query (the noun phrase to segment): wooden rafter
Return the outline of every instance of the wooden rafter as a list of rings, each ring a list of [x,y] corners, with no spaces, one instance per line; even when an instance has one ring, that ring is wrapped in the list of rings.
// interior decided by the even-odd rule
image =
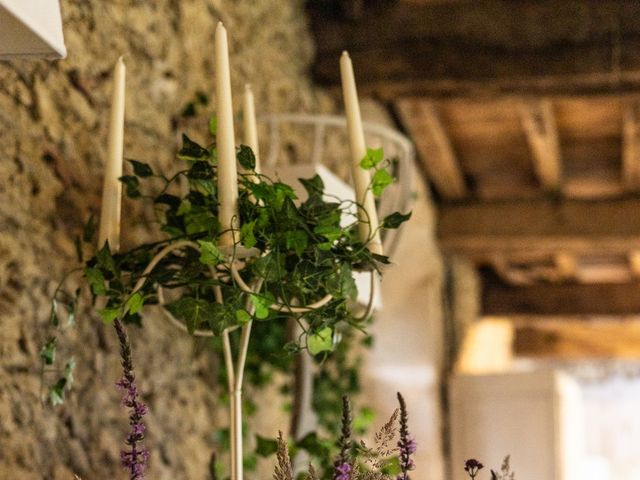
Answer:
[[[491,273],[483,272],[482,277],[482,314],[488,315],[636,315],[640,310],[640,283],[636,282],[603,284],[555,283],[539,283],[528,285],[508,285]]]
[[[542,187],[549,192],[559,190],[561,182],[562,172],[560,144],[552,102],[548,98],[538,100],[529,100],[522,103],[520,107],[520,118],[532,153],[535,172]]]
[[[640,250],[634,250],[629,253],[628,257],[630,272],[634,278],[640,278]]]
[[[557,273],[559,278],[564,280],[573,279],[575,278],[578,272],[576,257],[572,253],[565,251],[559,251],[554,256],[554,261]]]
[[[626,0],[579,0],[568,2],[525,0],[518,2],[518,15],[513,15],[511,2],[492,1],[391,2],[370,2],[384,5],[379,8],[367,8],[359,21],[348,21],[329,15],[318,6],[325,2],[308,2],[312,26],[317,40],[317,57],[314,71],[316,79],[325,84],[339,85],[339,74],[336,64],[342,50],[350,50],[358,77],[360,94],[375,94],[386,99],[393,99],[400,95],[443,95],[477,91],[563,92],[598,91],[617,85],[631,91],[639,85],[640,59],[640,4]],[[611,66],[611,39],[615,37],[619,61],[614,70]],[[626,18],[624,22],[602,22],[611,17],[613,11]],[[519,35],[503,35],[504,31],[519,32]],[[576,35],[576,27],[584,34]],[[499,24],[502,28],[487,28]]]
[[[597,357],[608,358],[640,358],[640,317],[613,317],[597,318],[571,317],[554,318],[534,317],[518,317],[513,320],[514,335],[515,339],[514,348],[516,356],[530,356],[564,358],[591,358]]]
[[[628,103],[624,108],[622,123],[623,140],[622,151],[622,178],[624,186],[627,191],[635,192],[640,190],[640,106],[637,101]]]
[[[397,102],[397,107],[401,118],[415,141],[418,153],[425,166],[426,172],[440,194],[445,198],[451,200],[457,200],[466,197],[468,193],[463,175],[450,140],[442,123],[437,107],[431,102],[425,100],[409,99],[402,99]]]
[[[563,251],[574,254],[586,255],[590,253],[624,255],[637,249],[640,244],[640,199],[629,198],[618,200],[584,201],[570,200],[559,201],[541,200],[503,202],[479,202],[464,204],[443,205],[440,209],[438,232],[441,248],[446,252],[466,255],[476,262],[490,264],[498,256],[503,255],[510,259],[523,259],[552,255]]]

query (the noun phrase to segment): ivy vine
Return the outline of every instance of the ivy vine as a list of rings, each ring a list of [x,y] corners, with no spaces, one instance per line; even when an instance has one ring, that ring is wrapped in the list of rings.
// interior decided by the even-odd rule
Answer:
[[[247,358],[247,380],[251,388],[260,388],[269,383],[274,372],[290,372],[296,354],[306,349],[321,365],[315,379],[314,407],[323,426],[333,425],[340,414],[342,393],[351,394],[358,390],[357,359],[347,353],[357,339],[353,332],[364,331],[369,319],[355,317],[348,305],[358,296],[353,271],[378,271],[390,261],[386,256],[374,254],[358,236],[354,202],[330,197],[319,176],[299,180],[307,193],[302,201],[291,186],[257,172],[255,156],[249,147],[242,145],[237,150],[237,159],[243,171],[239,174],[238,221],[240,228],[234,232],[235,244],[229,251],[217,246],[223,230],[218,220],[217,154],[215,141],[203,146],[183,134],[181,147],[177,155],[185,167],[168,176],[137,160],[128,160],[132,172],[120,178],[128,198],[151,203],[155,209],[161,239],[125,251],[113,252],[107,243],[85,262],[82,256],[82,243],[94,242],[95,222],[90,219],[78,244],[79,259],[83,263],[82,272],[103,322],[108,325],[119,319],[126,324],[142,325],[142,313],[145,306],[161,304],[170,317],[190,333],[210,332],[214,351],[221,352],[219,337],[223,331],[254,322],[254,340],[250,343]],[[369,150],[360,165],[372,171],[371,190],[378,197],[393,180],[386,168],[390,163],[380,150]],[[51,310],[51,326],[59,330],[63,314],[68,320],[75,318],[80,290],[69,294],[62,286],[56,291]],[[314,433],[301,440],[295,448],[305,449],[318,458],[331,459],[332,447]],[[73,362],[68,360],[63,374],[50,390],[52,404],[61,403],[73,380]],[[56,362],[57,336],[51,335],[41,350],[42,366],[48,368]],[[396,212],[382,220],[380,229],[398,228],[411,215]],[[258,438],[255,455],[269,455],[276,446]],[[260,285],[260,290],[249,293],[241,285]],[[291,339],[291,323],[297,323],[299,334]],[[251,412],[257,406],[245,398],[245,410]],[[209,121],[209,131],[215,135],[216,122]],[[316,304],[314,309],[299,309],[295,306]],[[224,303],[217,301],[215,289],[223,295]],[[219,384],[224,385],[224,372],[220,369]],[[370,415],[364,411],[362,426]],[[230,265],[240,265],[235,273]]]

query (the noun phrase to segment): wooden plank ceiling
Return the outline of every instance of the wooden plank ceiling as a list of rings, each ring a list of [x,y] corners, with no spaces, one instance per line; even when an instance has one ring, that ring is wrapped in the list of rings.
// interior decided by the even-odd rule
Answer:
[[[316,80],[337,90],[339,82],[338,56],[344,48],[351,52],[361,95],[370,95],[386,102],[415,143],[425,180],[433,191],[440,214],[438,234],[443,252],[469,256],[483,272],[485,312],[542,314],[606,312],[624,314],[640,311],[640,176],[640,1],[587,0],[453,1],[445,2],[393,1],[363,2],[345,18],[344,12],[359,2],[325,0],[310,3],[310,15],[317,40]],[[575,300],[563,308],[561,298],[552,292],[562,292]],[[589,296],[611,299],[598,307]]]

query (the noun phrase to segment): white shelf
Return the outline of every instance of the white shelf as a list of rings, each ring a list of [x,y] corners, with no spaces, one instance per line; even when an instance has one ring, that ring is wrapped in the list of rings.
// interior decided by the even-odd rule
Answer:
[[[55,0],[0,0],[0,59],[7,59],[19,57],[45,58],[54,59],[66,57],[59,1]]]

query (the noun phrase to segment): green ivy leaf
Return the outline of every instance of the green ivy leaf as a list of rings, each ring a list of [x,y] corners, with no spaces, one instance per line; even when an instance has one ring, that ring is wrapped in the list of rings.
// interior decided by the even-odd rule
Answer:
[[[236,320],[239,325],[243,325],[249,323],[252,319],[251,315],[245,310],[243,309],[239,309],[234,312],[236,313],[235,314]]]
[[[242,225],[240,230],[241,240],[242,244],[248,249],[253,247],[256,245],[257,241],[255,237],[254,232],[256,221],[252,221]]]
[[[247,170],[254,170],[256,163],[256,158],[254,153],[251,148],[245,145],[240,145],[239,152],[238,150],[237,157],[238,161],[243,168]]]
[[[333,274],[327,281],[327,288],[331,294],[337,297],[348,297],[354,299],[357,297],[357,287],[350,267],[347,263],[343,263],[338,271]]]
[[[250,298],[253,305],[255,309],[255,314],[256,318],[261,320],[266,319],[269,315],[269,309],[274,300],[272,296],[268,294],[261,295],[255,294],[250,294]]]
[[[375,196],[380,196],[383,192],[389,185],[393,183],[393,178],[389,172],[385,169],[377,170],[373,176],[371,186],[372,191]]]
[[[63,404],[65,397],[65,388],[67,384],[66,378],[60,378],[56,384],[52,386],[49,393],[49,397],[51,402],[53,406],[57,406]]]
[[[276,453],[278,447],[277,445],[277,441],[269,438],[264,437],[260,435],[256,435],[256,444],[255,451],[257,455],[266,458]]]
[[[84,242],[88,243],[92,242],[97,228],[97,222],[96,217],[92,214],[87,221],[83,228],[83,234],[82,238]]]
[[[371,254],[372,258],[379,263],[383,264],[384,265],[388,265],[391,263],[388,256],[372,253]]]
[[[273,205],[276,211],[280,211],[284,205],[286,200],[291,200],[291,204],[293,205],[292,199],[293,200],[297,199],[295,192],[290,186],[283,183],[273,183],[274,192]]]
[[[125,186],[127,196],[132,199],[141,197],[141,194],[139,190],[139,180],[137,176],[131,175],[125,175],[118,178]]]
[[[45,365],[52,365],[55,360],[56,350],[56,346],[57,338],[52,336],[48,338],[48,339],[42,348],[40,352],[40,357],[42,361],[43,361]]]
[[[154,175],[152,168],[146,163],[131,159],[128,159],[129,163],[132,165],[134,173],[137,176],[143,178],[149,177]]]
[[[213,178],[213,168],[208,161],[202,161],[198,160],[193,163],[186,176],[191,180],[209,180]]]
[[[179,159],[189,161],[195,161],[208,158],[209,156],[209,151],[195,142],[190,139],[187,135],[183,134],[182,139],[183,144],[177,155]]]
[[[67,314],[67,326],[74,326],[75,324],[75,312],[74,305],[68,305],[66,306]]]
[[[299,257],[307,247],[309,239],[305,231],[301,230],[296,230],[292,231],[285,232],[285,240],[287,249],[293,249]]]
[[[67,390],[70,389],[74,381],[74,372],[76,365],[75,359],[71,358],[66,362],[64,370],[64,377],[66,381],[66,385],[65,386]]]
[[[192,190],[202,193],[206,195],[214,197],[216,195],[217,189],[215,182],[210,179],[190,179],[190,185],[192,188]]]
[[[172,209],[177,209],[182,201],[179,197],[167,193],[163,193],[154,199],[154,204],[161,204],[166,205]]]
[[[310,199],[313,198],[317,198],[322,196],[325,187],[322,179],[317,173],[314,177],[307,179],[300,178],[298,179],[305,189]]]
[[[314,228],[313,232],[324,237],[330,242],[337,240],[343,235],[343,231],[340,227],[329,225],[319,225]]]
[[[395,229],[399,227],[403,223],[411,218],[412,212],[406,214],[402,214],[399,212],[395,212],[385,217],[382,223],[383,228],[391,229]]]
[[[199,258],[200,263],[207,265],[216,265],[220,263],[224,260],[224,256],[220,250],[213,242],[200,240],[199,242],[201,250],[201,254]]]
[[[215,303],[211,303],[205,300],[191,297],[183,297],[165,306],[175,317],[184,321],[190,334],[193,334],[195,330],[203,324],[207,324],[215,331],[220,330],[221,325],[225,323],[225,311],[222,305]]]
[[[333,350],[333,329],[329,327],[325,327],[320,330],[312,334],[307,337],[307,345],[309,352],[313,355],[323,352]]]
[[[360,162],[361,167],[368,170],[378,165],[384,158],[384,153],[382,148],[372,149],[368,148],[365,156]]]
[[[144,298],[140,292],[137,292],[129,298],[125,304],[125,311],[132,315],[134,315],[139,312],[142,308],[144,304]]]
[[[120,308],[105,308],[98,311],[104,323],[108,325],[112,324],[119,315],[121,310]]]
[[[190,212],[192,207],[191,203],[188,199],[184,198],[180,203],[176,213],[178,216],[184,215]]]
[[[214,116],[212,116],[209,121],[208,128],[209,128],[209,132],[212,136],[216,136],[217,132],[217,118]]]
[[[107,293],[104,276],[102,272],[98,268],[87,267],[84,271],[85,276],[87,279],[91,287],[91,289],[94,295],[104,295]]]
[[[310,432],[297,442],[297,447],[304,450],[314,457],[325,458],[330,455],[333,446],[332,441],[319,439],[316,432]]]
[[[54,326],[57,327],[59,324],[59,319],[57,314],[57,310],[58,304],[57,300],[54,298],[52,301],[50,313],[50,318],[49,323]]]
[[[112,256],[108,244],[106,244],[96,253],[97,266],[100,270],[112,273],[116,277],[118,274],[115,261]]]

